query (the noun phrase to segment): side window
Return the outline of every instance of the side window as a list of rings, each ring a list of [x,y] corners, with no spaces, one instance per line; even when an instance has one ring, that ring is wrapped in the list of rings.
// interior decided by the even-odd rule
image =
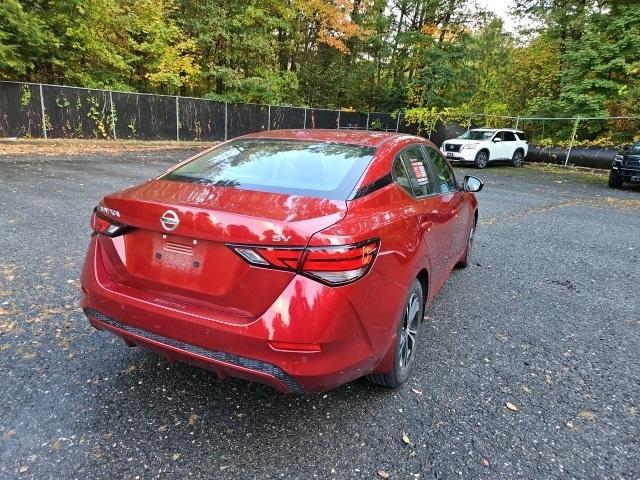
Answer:
[[[421,146],[417,145],[408,148],[401,152],[399,156],[408,172],[411,180],[411,185],[416,197],[421,197],[435,193],[434,183],[432,178]]]
[[[527,138],[524,132],[517,132],[517,135],[521,141],[527,141]]]
[[[512,132],[505,131],[504,133],[503,131],[503,141],[517,141],[515,134]]]
[[[394,162],[393,167],[392,175],[395,182],[406,191],[411,195],[413,195],[411,184],[407,171],[404,166],[401,158],[397,157]]]
[[[446,193],[458,190],[454,173],[446,161],[441,156],[438,152],[429,147],[425,147],[429,157],[430,164],[435,176],[436,190],[439,193]]]

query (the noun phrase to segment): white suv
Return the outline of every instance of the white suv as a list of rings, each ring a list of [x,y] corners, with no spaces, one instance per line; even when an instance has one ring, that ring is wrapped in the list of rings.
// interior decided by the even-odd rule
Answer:
[[[515,167],[522,166],[528,151],[528,143],[525,135],[521,130],[507,129],[493,129],[483,128],[469,130],[458,138],[445,141],[441,146],[441,150],[450,162],[473,162],[477,168],[485,168],[490,161],[508,162]]]

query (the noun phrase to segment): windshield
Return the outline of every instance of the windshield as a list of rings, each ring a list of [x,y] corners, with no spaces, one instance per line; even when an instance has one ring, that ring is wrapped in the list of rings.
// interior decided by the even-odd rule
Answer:
[[[640,154],[640,142],[637,142],[629,148],[628,152],[634,154]]]
[[[462,135],[457,138],[463,139],[474,140],[488,140],[495,134],[495,130],[488,131],[486,130],[469,130]]]
[[[161,177],[165,180],[186,181],[226,187],[340,200],[346,200],[369,164],[376,149],[369,147],[323,142],[263,139],[246,139],[233,141],[202,155]]]

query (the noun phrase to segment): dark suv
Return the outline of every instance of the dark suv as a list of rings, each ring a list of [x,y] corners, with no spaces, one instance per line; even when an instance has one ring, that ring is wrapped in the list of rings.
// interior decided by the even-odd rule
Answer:
[[[615,157],[609,175],[608,185],[613,188],[620,188],[624,182],[640,182],[640,142],[638,142],[619,152]]]

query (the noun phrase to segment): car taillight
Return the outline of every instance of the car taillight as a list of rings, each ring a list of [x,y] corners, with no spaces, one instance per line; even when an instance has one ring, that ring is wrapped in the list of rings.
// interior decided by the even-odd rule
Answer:
[[[297,248],[268,247],[241,245],[227,245],[249,263],[255,266],[293,271],[313,278],[323,283],[331,285],[344,285],[362,278],[372,266],[378,251],[379,241],[376,239],[349,245]]]
[[[127,226],[114,221],[100,214],[94,210],[91,220],[91,227],[94,232],[100,234],[105,235],[110,237],[114,237],[118,236],[122,234],[127,230]]]

